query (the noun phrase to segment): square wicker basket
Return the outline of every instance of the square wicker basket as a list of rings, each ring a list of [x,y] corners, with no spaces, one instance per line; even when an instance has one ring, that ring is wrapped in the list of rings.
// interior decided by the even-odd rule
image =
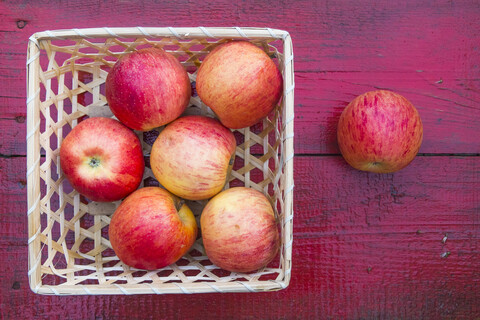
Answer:
[[[207,292],[248,292],[280,290],[288,286],[291,273],[293,218],[293,155],[294,81],[292,41],[287,31],[265,28],[100,28],[48,31],[36,33],[29,38],[27,61],[27,136],[28,232],[29,285],[34,293],[62,295],[198,293]],[[265,50],[279,66],[284,78],[284,94],[279,104],[271,114],[260,123],[251,127],[233,131],[237,139],[236,162],[226,187],[246,186],[263,192],[271,202],[280,223],[282,244],[278,255],[268,266],[257,272],[248,274],[228,272],[213,265],[205,254],[201,237],[197,240],[191,251],[176,263],[162,269],[153,271],[137,270],[122,264],[113,252],[108,237],[108,226],[112,214],[119,203],[91,203],[72,189],[59,168],[59,149],[63,139],[74,126],[85,117],[104,116],[112,117],[105,96],[105,80],[109,70],[121,55],[145,47],[160,47],[176,56],[185,67],[194,88],[197,69],[206,55],[218,45],[233,39],[241,39],[253,42]],[[186,113],[214,116],[213,112],[201,101],[194,91]],[[137,132],[142,142],[147,165],[151,146],[160,128],[149,132]],[[142,186],[157,184],[151,170],[147,166]],[[197,218],[206,202],[198,201],[189,203]]]

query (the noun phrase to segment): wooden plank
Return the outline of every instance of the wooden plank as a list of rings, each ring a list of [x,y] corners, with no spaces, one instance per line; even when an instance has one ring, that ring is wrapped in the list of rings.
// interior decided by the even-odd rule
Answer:
[[[5,222],[0,225],[0,258],[3,270],[0,283],[0,310],[5,318],[42,318],[52,316],[75,319],[95,318],[135,318],[147,316],[153,310],[163,318],[198,318],[207,316],[213,319],[233,317],[250,318],[259,316],[275,319],[286,318],[318,319],[323,318],[474,318],[480,316],[480,272],[478,268],[480,261],[480,157],[418,157],[409,167],[395,174],[382,175],[359,172],[352,169],[338,156],[295,157],[295,199],[294,236],[292,282],[287,290],[271,293],[249,294],[215,294],[156,296],[49,297],[34,295],[28,287],[26,274],[27,264],[24,188],[24,158],[0,159],[0,173],[3,182],[0,187],[1,206],[0,219]]]
[[[358,171],[352,168],[339,156],[319,157],[297,157],[295,163],[295,211],[300,212],[295,217],[295,234],[297,238],[319,240],[324,237],[350,242],[363,241],[383,247],[385,243],[369,237],[377,235],[388,238],[405,238],[417,243],[418,248],[426,248],[432,244],[432,257],[441,257],[442,249],[448,248],[433,242],[440,242],[447,233],[450,244],[458,239],[471,244],[476,254],[480,248],[474,240],[480,236],[480,157],[447,157],[441,156],[417,157],[408,167],[394,174],[376,174]],[[403,244],[397,243],[398,248],[407,249]]]
[[[296,77],[295,134],[295,152],[303,154],[317,154],[321,153],[334,154],[339,154],[336,135],[338,120],[342,111],[351,100],[361,93],[378,89],[387,89],[395,91],[409,99],[416,107],[420,114],[424,129],[424,137],[419,153],[480,153],[479,137],[480,119],[480,91],[474,92],[465,89],[465,83],[451,79],[449,87],[437,83],[432,79],[422,73],[346,72],[344,73],[297,73]]]
[[[405,96],[418,108],[424,127],[424,138],[420,153],[480,153],[479,133],[480,123],[480,90],[476,93],[465,91],[463,82],[453,82],[450,88],[446,89],[440,84],[434,84],[433,79],[427,79],[420,73],[402,74],[402,81],[398,81],[398,75],[379,72],[366,73],[297,73],[296,77],[295,132],[294,144],[296,153],[305,154],[339,154],[336,137],[336,130],[339,117],[346,105],[358,94],[378,88],[389,88]],[[13,155],[26,155],[25,138],[25,104],[23,99],[7,98],[0,98],[0,105],[5,112],[0,119],[0,127],[4,128],[3,143],[0,142],[0,154]],[[375,84],[378,79],[383,79],[384,87],[380,87]],[[22,109],[12,110],[9,105],[16,107],[21,105]],[[425,91],[411,89],[425,87]],[[461,97],[461,94],[468,94],[468,97]]]
[[[133,17],[144,26],[219,26],[218,21],[227,26],[251,26],[284,29],[290,32],[294,43],[296,71],[407,71],[422,70],[437,71],[445,76],[452,75],[462,78],[476,78],[478,73],[478,59],[480,54],[477,49],[480,22],[477,18],[480,11],[478,3],[439,1],[414,1],[400,2],[382,1],[366,4],[351,0],[333,3],[325,1],[310,1],[306,0],[291,2],[259,1],[232,2],[225,0],[220,1],[188,2],[178,0],[166,2],[124,3],[115,3],[114,14],[105,15],[104,12],[112,12],[112,2],[101,2],[87,0],[81,5],[58,5],[56,1],[24,4],[13,1],[7,1],[0,4],[1,11],[0,31],[5,33],[3,43],[13,45],[16,54],[26,54],[26,40],[32,32],[56,29],[91,27],[121,27]],[[4,47],[0,52],[11,52]],[[163,12],[160,21],[157,12]]]

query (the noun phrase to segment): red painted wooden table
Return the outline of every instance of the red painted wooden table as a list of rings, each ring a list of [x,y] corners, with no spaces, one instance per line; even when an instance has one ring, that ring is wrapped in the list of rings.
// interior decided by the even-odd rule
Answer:
[[[0,267],[0,319],[54,318],[69,319],[120,319],[167,318],[190,319],[210,318],[311,319],[333,318],[362,319],[480,319],[480,3],[476,1],[281,1],[149,1],[134,3],[127,1],[93,1],[69,2],[51,1],[4,1],[0,2]],[[293,40],[295,60],[295,87],[294,233],[292,281],[287,289],[272,293],[61,297],[36,295],[29,290],[27,275],[27,230],[25,117],[26,113],[25,70],[27,39],[34,32],[55,29],[111,26],[250,26],[278,28],[289,31]],[[336,143],[336,126],[341,110],[357,95],[377,88],[391,89],[407,97],[418,109],[424,123],[424,140],[418,156],[407,168],[397,173],[380,175],[355,171],[344,162]]]

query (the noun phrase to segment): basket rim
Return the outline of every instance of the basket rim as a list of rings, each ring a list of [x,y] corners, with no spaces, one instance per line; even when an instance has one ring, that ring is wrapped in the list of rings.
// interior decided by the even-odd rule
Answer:
[[[290,282],[292,262],[293,224],[293,164],[294,152],[293,147],[294,89],[293,48],[290,34],[285,30],[251,27],[196,27],[192,28],[152,27],[106,28],[94,28],[55,30],[48,30],[35,33],[29,38],[27,56],[27,105],[27,181],[28,257],[28,275],[30,287],[34,293],[43,294],[68,295],[133,294],[198,293],[221,292],[254,292],[275,291],[287,288]],[[40,276],[41,262],[41,252],[34,250],[39,241],[41,226],[34,219],[40,216],[40,154],[39,149],[40,119],[34,115],[39,112],[40,96],[40,85],[38,81],[39,59],[42,49],[39,40],[63,40],[85,38],[136,38],[134,37],[190,39],[243,39],[247,40],[262,39],[282,40],[284,52],[284,105],[282,129],[285,133],[283,143],[285,147],[282,161],[286,178],[284,219],[282,222],[286,231],[283,244],[285,252],[283,278],[279,280],[270,280],[215,282],[205,281],[186,283],[162,283],[157,286],[153,283],[95,285],[74,285],[70,284],[50,285],[43,284]]]
[[[259,39],[263,38],[282,39],[289,37],[289,33],[285,30],[277,29],[254,27],[159,27],[144,27],[139,26],[135,27],[114,27],[71,29],[67,29],[47,30],[34,33],[29,39],[34,42],[41,40],[51,40],[56,39],[61,40],[83,38],[106,38],[110,37],[123,38],[132,38],[140,36],[144,36],[153,38],[160,37],[172,37],[180,39],[209,38]]]
[[[34,288],[30,287],[32,291],[37,294],[48,295],[123,295],[148,294],[183,294],[206,293],[238,293],[243,292],[247,293],[264,292],[272,292],[282,290],[287,288],[289,284],[289,280],[271,280],[251,282],[245,281],[223,282],[206,281],[189,283],[180,283],[176,282],[164,283],[158,285],[146,283],[132,284],[87,285],[38,285]]]

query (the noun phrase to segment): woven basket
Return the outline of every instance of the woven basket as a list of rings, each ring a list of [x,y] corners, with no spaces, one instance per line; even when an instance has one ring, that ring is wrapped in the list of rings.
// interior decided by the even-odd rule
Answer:
[[[293,96],[294,80],[292,43],[288,32],[266,28],[137,28],[100,28],[48,31],[36,33],[29,39],[27,63],[27,151],[29,284],[34,293],[59,295],[104,294],[143,294],[274,291],[284,288],[289,284],[291,272],[293,201]],[[144,47],[160,47],[176,56],[186,69],[193,84],[196,78],[196,72],[202,60],[214,47],[232,39],[243,39],[254,43],[264,49],[276,62],[284,77],[284,94],[280,103],[271,114],[260,123],[251,127],[233,131],[237,139],[236,162],[226,187],[244,186],[259,190],[269,198],[280,222],[282,244],[278,255],[268,266],[257,272],[248,274],[228,272],[213,265],[205,254],[201,237],[197,240],[189,253],[176,263],[162,269],[153,271],[137,270],[124,265],[115,254],[108,239],[108,227],[112,214],[119,203],[97,203],[88,201],[71,188],[60,169],[59,162],[59,148],[64,138],[79,121],[86,117],[103,116],[113,117],[106,102],[104,84],[108,71],[121,55]],[[185,113],[215,116],[194,92]],[[147,132],[138,132],[147,160],[152,144],[161,128]],[[191,201],[189,205],[198,219],[206,201]],[[147,165],[142,186],[158,185]]]

